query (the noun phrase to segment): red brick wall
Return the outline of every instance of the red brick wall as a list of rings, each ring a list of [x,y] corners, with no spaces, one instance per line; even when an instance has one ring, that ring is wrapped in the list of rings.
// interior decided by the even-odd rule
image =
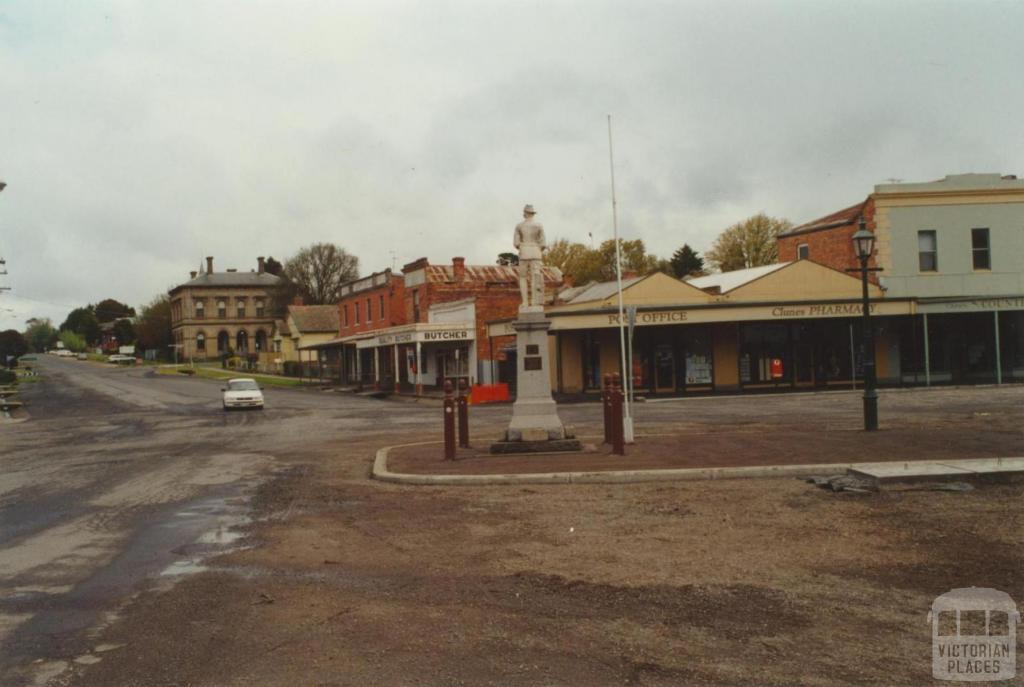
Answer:
[[[420,294],[420,322],[428,322],[428,308],[434,304],[447,303],[474,298],[476,314],[476,335],[477,357],[480,361],[493,359],[487,332],[487,323],[494,320],[509,318],[516,314],[520,301],[520,291],[517,283],[498,284],[473,281],[460,282],[429,282],[407,289],[405,293],[405,311],[411,323],[413,307],[412,289],[418,289]]]
[[[403,304],[405,292],[404,278],[392,275],[390,283],[344,297],[339,303],[339,336],[346,336],[366,331],[380,329],[406,323]],[[367,321],[366,304],[368,298],[372,304],[372,319]],[[380,296],[384,296],[384,319],[379,315]],[[354,311],[357,304],[360,312],[359,324],[355,323]],[[345,312],[346,306],[348,310],[347,327]]]
[[[858,220],[854,219],[852,223],[828,229],[819,230],[797,235],[778,237],[777,242],[780,263],[798,260],[798,245],[807,244],[809,252],[808,257],[811,261],[828,266],[841,271],[849,268],[860,267],[856,256],[851,238],[858,229]],[[869,199],[865,206],[864,211],[867,228],[873,232],[875,228],[874,215],[874,201]],[[875,266],[875,259],[873,255],[869,262],[869,266]]]

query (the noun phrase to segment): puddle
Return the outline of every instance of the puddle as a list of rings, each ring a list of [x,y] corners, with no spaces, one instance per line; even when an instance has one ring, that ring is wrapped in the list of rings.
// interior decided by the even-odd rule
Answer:
[[[205,533],[198,538],[197,543],[204,544],[225,545],[230,544],[243,538],[245,533],[238,531],[219,528],[216,530]]]
[[[159,573],[161,577],[185,575],[201,572],[208,570],[209,568],[198,561],[192,560],[178,561],[173,563]]]

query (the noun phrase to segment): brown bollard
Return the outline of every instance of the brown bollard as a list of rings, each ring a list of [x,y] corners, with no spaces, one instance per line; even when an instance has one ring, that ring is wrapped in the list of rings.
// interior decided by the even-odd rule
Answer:
[[[458,412],[458,437],[459,447],[465,448],[469,448],[468,402],[468,393],[466,379],[460,379],[458,385],[458,396],[457,400]]]
[[[602,393],[601,396],[603,408],[604,444],[611,444],[612,421],[611,410],[611,390],[612,378],[610,373],[606,373],[603,377]]]
[[[444,399],[443,404],[444,414],[443,418],[444,426],[444,442],[445,460],[454,460],[456,452],[455,433],[455,407],[456,403],[453,394],[452,384],[450,380],[445,380],[444,385]]]
[[[612,374],[611,405],[610,411],[612,428],[612,453],[616,455],[624,455],[624,430],[623,407],[624,396],[622,391],[620,377],[618,374]]]

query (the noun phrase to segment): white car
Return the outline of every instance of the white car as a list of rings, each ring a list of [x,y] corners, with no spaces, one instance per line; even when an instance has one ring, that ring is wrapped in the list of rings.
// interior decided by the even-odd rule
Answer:
[[[75,353],[67,349],[58,349],[55,354],[59,357],[70,357],[75,356]]]
[[[111,363],[135,363],[135,359],[133,356],[118,354],[115,354],[108,356],[107,361]]]
[[[237,378],[228,380],[227,386],[222,388],[223,408],[227,410],[234,408],[251,408],[264,409],[264,398],[260,387],[252,378]]]

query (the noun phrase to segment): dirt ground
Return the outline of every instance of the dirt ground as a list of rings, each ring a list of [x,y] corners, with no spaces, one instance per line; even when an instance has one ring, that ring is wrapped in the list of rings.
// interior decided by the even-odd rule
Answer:
[[[360,440],[356,430],[344,445],[317,445],[259,489],[255,499],[256,522],[246,530],[248,549],[217,558],[208,572],[187,577],[171,590],[154,589],[140,595],[96,641],[116,646],[117,657],[80,669],[72,684],[89,685],[776,685],[931,685],[929,607],[935,596],[958,586],[995,587],[1024,602],[1024,520],[1021,485],[985,485],[964,494],[932,491],[833,494],[794,479],[732,480],[662,484],[471,487],[408,487],[371,482],[366,476],[379,440]],[[836,432],[809,431],[799,414],[759,430],[746,425],[746,411],[717,415],[707,406],[690,414],[692,435],[678,435],[678,460],[761,451],[759,460],[810,457],[817,463],[866,447],[872,458],[937,451],[975,455],[1022,455],[1020,392],[1004,393],[1000,406],[987,408],[982,393],[946,413],[938,396],[925,397],[924,410],[895,419],[869,443],[849,425],[857,416],[843,402]],[[766,437],[792,437],[792,443],[767,443]],[[501,424],[498,415],[483,420],[486,428]],[[416,438],[396,431],[393,443]],[[582,434],[598,427],[581,423]]]

